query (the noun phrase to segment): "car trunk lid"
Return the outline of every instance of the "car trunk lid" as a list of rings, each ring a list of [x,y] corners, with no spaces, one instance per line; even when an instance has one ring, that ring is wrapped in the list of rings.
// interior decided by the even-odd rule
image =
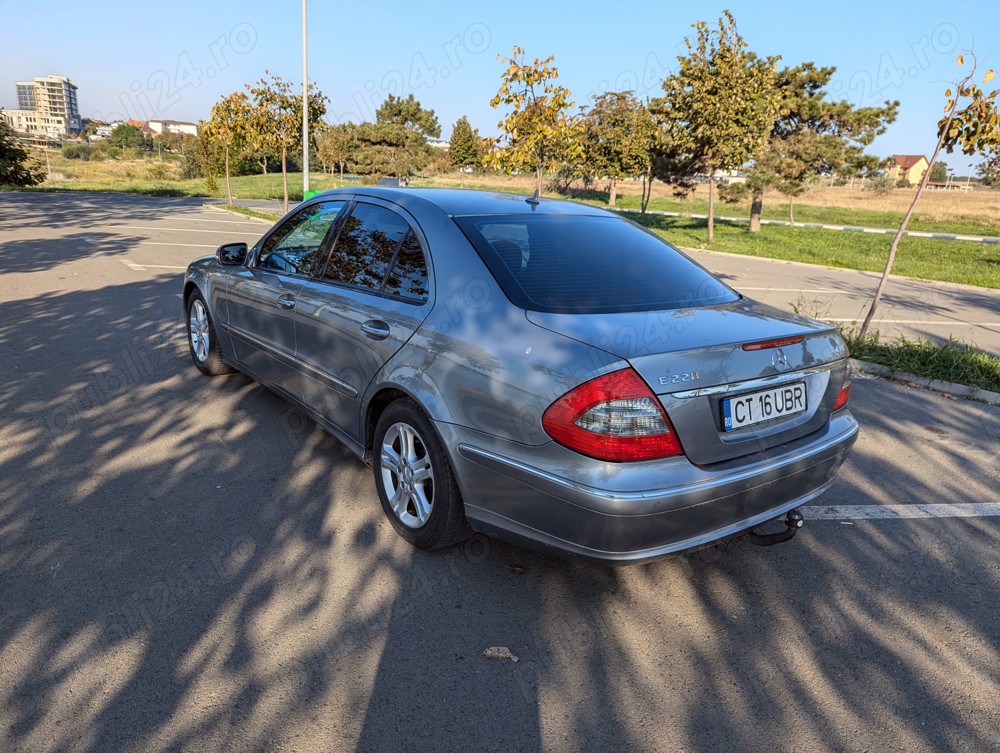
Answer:
[[[844,343],[833,327],[744,298],[735,303],[703,308],[587,315],[527,312],[529,321],[627,360],[659,397],[692,463],[709,464],[759,452],[815,431],[825,425],[847,372]]]

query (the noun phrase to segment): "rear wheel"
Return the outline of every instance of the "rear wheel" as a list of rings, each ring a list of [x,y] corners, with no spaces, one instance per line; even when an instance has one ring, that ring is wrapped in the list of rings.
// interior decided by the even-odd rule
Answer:
[[[189,297],[187,305],[187,328],[189,349],[195,366],[205,374],[213,376],[232,373],[233,369],[224,362],[210,313],[202,295],[195,290]]]
[[[463,501],[441,441],[429,421],[416,405],[408,401],[399,401],[389,405],[380,418],[376,427],[373,451],[373,468],[377,490],[384,512],[398,533],[416,547],[423,549],[439,548],[463,540],[469,533],[465,520]]]

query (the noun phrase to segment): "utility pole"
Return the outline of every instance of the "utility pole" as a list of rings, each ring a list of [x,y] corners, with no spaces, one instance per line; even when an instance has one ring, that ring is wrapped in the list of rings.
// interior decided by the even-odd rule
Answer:
[[[302,58],[303,80],[302,103],[302,130],[303,152],[303,200],[308,199],[309,185],[309,138],[308,83],[307,60],[307,0],[302,0]]]

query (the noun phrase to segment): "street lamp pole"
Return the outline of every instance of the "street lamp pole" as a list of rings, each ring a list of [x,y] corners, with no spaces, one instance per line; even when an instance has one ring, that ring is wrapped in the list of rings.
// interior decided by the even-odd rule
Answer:
[[[302,112],[303,169],[303,199],[307,198],[306,194],[309,190],[309,141],[308,82],[307,59],[307,0],[302,0],[302,67],[303,71]]]

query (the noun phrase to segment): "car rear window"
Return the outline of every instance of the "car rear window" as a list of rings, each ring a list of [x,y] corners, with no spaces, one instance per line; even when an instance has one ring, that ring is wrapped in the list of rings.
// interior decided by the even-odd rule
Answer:
[[[657,236],[627,220],[611,217],[532,215],[458,217],[454,219],[485,262],[508,298],[523,309],[555,313],[600,313],[674,309],[721,304],[739,300],[739,295]]]

